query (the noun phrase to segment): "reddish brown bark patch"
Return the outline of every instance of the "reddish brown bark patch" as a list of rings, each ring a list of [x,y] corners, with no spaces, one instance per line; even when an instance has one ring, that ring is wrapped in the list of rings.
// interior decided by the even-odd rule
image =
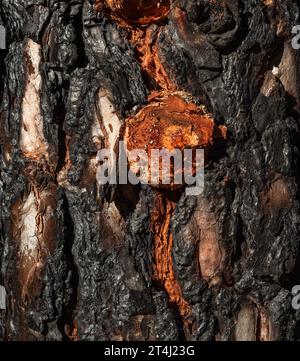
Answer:
[[[170,226],[171,219],[176,205],[175,203],[167,199],[166,200],[162,194],[157,193],[155,201],[155,208],[151,215],[152,231],[154,234],[154,249],[153,272],[153,279],[163,285],[169,297],[169,301],[177,306],[180,314],[183,317],[188,317],[191,313],[190,307],[186,300],[183,297],[181,288],[174,271],[172,253],[173,241],[173,237],[171,233]]]
[[[159,89],[159,88],[170,91],[175,91],[177,87],[168,75],[161,61],[159,54],[159,48],[157,43],[162,27],[155,29],[152,27],[144,29],[130,29],[130,33],[129,40],[135,50],[136,54],[136,59],[139,63],[144,74],[149,81],[149,86],[153,80],[156,85],[154,89]]]
[[[15,322],[19,324],[20,330],[20,339],[25,340],[40,339],[44,336],[31,329],[26,320],[26,313],[33,309],[37,308],[41,293],[43,289],[43,274],[47,260],[53,253],[56,247],[57,229],[56,211],[57,205],[56,193],[57,189],[55,184],[49,184],[46,188],[40,189],[36,187],[31,187],[30,191],[23,197],[18,198],[11,208],[11,236],[14,241],[14,246],[12,254],[13,270],[10,280],[8,280],[11,291],[10,304],[17,316]]]
[[[241,305],[238,314],[236,315],[236,319],[234,339],[237,341],[270,341],[275,340],[276,336],[274,326],[270,318],[268,313],[265,308],[255,302],[252,302],[252,300],[245,300]]]
[[[287,180],[283,178],[279,177],[273,181],[261,195],[261,202],[262,208],[265,214],[273,215],[278,213],[281,209],[285,209],[290,208],[292,204],[291,201],[291,195],[289,189]]]
[[[183,149],[186,147],[201,147],[206,148],[213,143],[214,120],[201,109],[194,104],[187,101],[178,95],[172,95],[167,98],[155,101],[146,106],[135,116],[127,120],[126,139],[128,149],[145,148],[148,152],[152,149],[160,149],[165,148],[171,151],[176,148]]]
[[[156,22],[164,18],[168,15],[170,8],[171,0],[97,0],[95,4],[95,10],[103,10],[107,12],[115,18],[118,18],[125,21],[130,24],[142,25],[143,26]]]
[[[195,217],[199,230],[199,239],[200,237],[198,260],[199,258],[199,269],[201,277],[209,282],[211,286],[222,283],[223,279],[223,273],[226,267],[226,250],[222,247],[220,226],[217,221],[217,216],[209,208],[209,202],[205,199],[201,199],[198,209],[195,213]]]
[[[187,94],[180,92],[173,93],[163,92],[155,97],[133,117],[127,119],[124,140],[128,152],[138,149],[142,149],[146,151],[150,160],[152,155],[152,150],[161,150],[165,149],[171,152],[176,149],[182,151],[185,149],[208,149],[213,143],[213,138],[225,137],[225,131],[224,127],[221,129],[215,126],[212,116],[206,112],[204,107],[198,106],[191,100]],[[174,188],[172,169],[170,169],[170,177],[171,181],[168,186],[163,185],[160,177],[159,187],[166,188]],[[132,169],[135,169],[135,161],[128,162]],[[143,180],[151,184],[150,179],[141,179]]]

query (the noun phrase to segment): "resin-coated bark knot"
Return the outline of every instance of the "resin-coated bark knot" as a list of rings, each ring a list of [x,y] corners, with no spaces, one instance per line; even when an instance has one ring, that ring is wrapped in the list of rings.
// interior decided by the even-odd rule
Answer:
[[[95,6],[96,10],[104,9],[109,10],[114,17],[120,18],[130,24],[143,25],[147,25],[158,21],[166,17],[169,12],[170,8],[170,0],[97,0]]]
[[[188,94],[181,92],[167,93],[163,92],[154,98],[133,117],[127,119],[124,139],[128,152],[138,149],[143,149],[147,154],[149,160],[153,150],[160,150],[164,149],[170,152],[178,149],[181,153],[186,149],[199,149],[208,150],[213,144],[215,138],[226,138],[226,128],[216,126],[211,114],[207,113],[204,106],[197,106],[190,98]],[[175,175],[172,168],[170,170],[170,184],[162,184],[161,179],[157,187],[162,188],[169,189],[179,188],[180,186],[175,186],[173,182]],[[131,170],[138,169],[135,165],[135,161],[130,162]]]

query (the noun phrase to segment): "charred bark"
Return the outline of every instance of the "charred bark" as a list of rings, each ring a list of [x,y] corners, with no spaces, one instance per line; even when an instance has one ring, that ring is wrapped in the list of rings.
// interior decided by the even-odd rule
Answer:
[[[299,221],[299,154],[300,70],[299,53],[291,44],[293,26],[299,24],[300,5],[295,1],[181,0],[165,1],[1,0],[0,21],[7,31],[7,50],[0,50],[0,195],[1,201],[0,264],[0,281],[7,293],[7,309],[0,311],[0,337],[12,340],[299,340],[299,311],[293,310],[291,288],[300,282]],[[179,148],[200,146],[205,148],[205,192],[199,196],[187,196],[183,190],[172,186],[134,185],[100,186],[97,182],[97,152],[103,148],[114,150],[120,139],[132,145],[135,141],[149,151],[153,144]],[[169,130],[176,128],[181,137],[171,138]]]

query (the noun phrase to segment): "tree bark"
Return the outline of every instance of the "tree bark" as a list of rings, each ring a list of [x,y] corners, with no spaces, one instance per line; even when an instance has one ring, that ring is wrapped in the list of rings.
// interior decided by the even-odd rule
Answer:
[[[8,340],[300,340],[300,313],[292,308],[291,288],[300,282],[299,223],[299,151],[300,71],[299,52],[291,47],[292,29],[299,22],[300,6],[294,1],[183,0],[165,1],[2,0],[0,4],[0,22],[7,31],[7,50],[0,50],[0,187],[1,209],[0,256],[0,283],[7,290],[6,310],[0,310],[0,337]],[[97,154],[103,148],[114,150],[119,141],[136,137],[142,147],[153,143],[147,131],[153,124],[153,113],[159,128],[159,143],[177,119],[187,132],[198,130],[205,152],[205,189],[203,195],[187,196],[184,188],[158,187],[151,185],[99,185]]]

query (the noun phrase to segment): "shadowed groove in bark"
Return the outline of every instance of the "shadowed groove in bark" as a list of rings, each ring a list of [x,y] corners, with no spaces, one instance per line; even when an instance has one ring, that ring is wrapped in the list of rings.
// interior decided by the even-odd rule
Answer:
[[[65,251],[66,261],[68,268],[71,272],[71,276],[70,285],[72,288],[70,298],[70,302],[66,305],[64,305],[61,316],[58,320],[58,327],[61,333],[62,333],[63,339],[76,341],[78,337],[76,319],[77,296],[79,281],[79,277],[77,268],[75,263],[73,254],[72,249],[74,242],[74,227],[72,218],[70,212],[68,201],[66,196],[64,194],[63,199],[62,208],[64,212],[65,225],[64,229]]]

